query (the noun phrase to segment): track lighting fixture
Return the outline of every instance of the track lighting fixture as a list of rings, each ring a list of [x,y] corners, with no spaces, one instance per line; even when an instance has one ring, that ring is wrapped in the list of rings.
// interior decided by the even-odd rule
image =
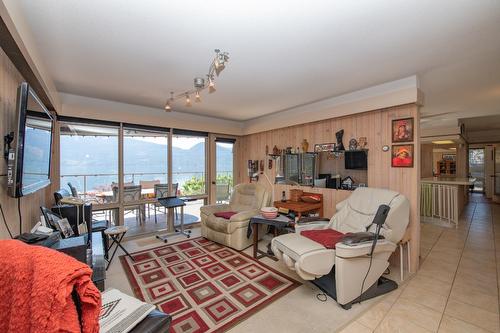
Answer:
[[[195,102],[199,103],[201,100],[200,92],[208,87],[208,92],[212,93],[216,91],[214,77],[219,75],[225,68],[226,64],[229,60],[229,54],[226,52],[222,52],[218,49],[214,49],[216,54],[210,65],[209,70],[207,76],[206,74],[207,79],[200,77],[194,78],[194,89],[188,90],[175,95],[171,91],[171,97],[167,101],[165,107],[166,111],[172,111],[172,103],[176,100],[180,98],[185,98],[186,100],[185,106],[190,107],[191,105],[190,95],[193,94],[195,95]]]

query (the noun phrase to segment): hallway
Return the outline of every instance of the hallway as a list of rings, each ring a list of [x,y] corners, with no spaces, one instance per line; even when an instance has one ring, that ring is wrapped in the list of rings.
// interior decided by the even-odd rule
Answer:
[[[341,332],[344,333],[355,332],[361,333],[366,332],[500,332],[499,321],[499,304],[500,240],[500,205],[489,203],[482,195],[474,194],[462,215],[457,229],[441,227],[430,224],[422,224],[421,258],[422,262],[419,272],[408,282],[368,311]]]

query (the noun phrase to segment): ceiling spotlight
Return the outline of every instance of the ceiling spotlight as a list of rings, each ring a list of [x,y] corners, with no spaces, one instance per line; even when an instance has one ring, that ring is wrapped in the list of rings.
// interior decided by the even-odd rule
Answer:
[[[210,77],[209,79],[209,83],[208,87],[209,93],[212,93],[216,91],[215,84],[215,83]]]
[[[214,64],[215,72],[218,77],[221,71],[225,68],[225,64],[221,60],[217,59]]]
[[[192,106],[190,98],[188,94],[186,94],[186,101],[185,105],[186,107],[190,107]]]
[[[165,111],[170,112],[172,111],[170,104],[170,100],[169,102],[168,100],[165,106]]]
[[[199,91],[197,89],[195,96],[195,102],[199,103],[200,101],[201,103],[201,99]]]

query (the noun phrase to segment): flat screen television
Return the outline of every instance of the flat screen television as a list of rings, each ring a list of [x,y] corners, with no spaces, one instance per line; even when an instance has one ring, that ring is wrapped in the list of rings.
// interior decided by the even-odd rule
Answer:
[[[22,82],[18,89],[17,102],[16,106],[17,110],[17,125],[13,134],[14,144],[8,151],[8,172],[7,176],[8,194],[13,197],[20,197],[37,191],[49,185],[50,183],[50,172],[53,125],[53,118],[47,109],[35,93],[26,82]]]
[[[367,151],[363,150],[358,150],[360,151],[345,151],[344,155],[345,161],[345,169],[353,169],[366,170],[367,168]]]

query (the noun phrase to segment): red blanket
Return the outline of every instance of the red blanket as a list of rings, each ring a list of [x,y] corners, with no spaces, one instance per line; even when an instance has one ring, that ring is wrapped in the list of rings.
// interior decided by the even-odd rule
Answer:
[[[232,216],[237,214],[237,212],[229,211],[225,212],[220,212],[214,213],[214,216],[221,218],[228,219],[230,219]]]
[[[335,249],[336,244],[344,237],[344,233],[331,229],[322,229],[318,230],[307,230],[301,231],[301,235],[310,239],[320,244],[329,249]]]
[[[101,298],[100,293],[91,280],[92,270],[86,265],[67,255],[45,247],[28,245],[16,240],[1,240],[0,248],[0,332],[28,332],[33,333],[72,332],[99,333],[99,325],[98,318],[101,306]],[[72,298],[73,288],[78,294],[81,302],[82,316],[82,329],[78,318],[77,310]]]

